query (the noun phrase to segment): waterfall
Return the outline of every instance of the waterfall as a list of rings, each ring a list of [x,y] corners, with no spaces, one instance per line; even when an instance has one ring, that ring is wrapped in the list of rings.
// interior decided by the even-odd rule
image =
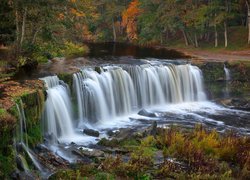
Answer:
[[[227,68],[226,67],[225,63],[224,65],[224,69],[226,81],[232,80],[231,79],[230,70]]]
[[[230,71],[227,67],[226,69],[226,65],[224,63],[224,68],[226,83],[226,85],[224,93],[224,97],[227,98],[229,97],[229,90],[230,92],[229,87],[229,82],[231,79]]]
[[[17,132],[19,136],[20,137],[19,142],[21,145],[23,149],[28,155],[35,167],[41,172],[43,170],[40,164],[37,160],[35,156],[32,154],[34,154],[30,148],[29,149],[28,143],[28,139],[27,134],[24,134],[24,131],[27,132],[26,119],[24,111],[23,104],[22,100],[20,100],[20,104],[16,104],[17,109],[18,113],[19,121],[19,130],[17,130]],[[19,157],[23,164],[25,171],[29,171],[26,160],[20,155],[17,155],[17,157]],[[16,142],[15,140],[14,142]]]
[[[78,115],[80,120],[94,123],[111,119],[118,116],[127,115],[135,110],[137,110],[142,107],[148,107],[156,105],[163,105],[169,103],[177,103],[193,101],[201,101],[206,99],[206,96],[203,90],[202,79],[202,75],[201,71],[198,67],[190,65],[153,65],[146,64],[142,65],[136,65],[106,66],[102,67],[98,73],[91,68],[85,68],[73,75],[73,84],[78,106]]]
[[[47,98],[45,103],[44,120],[44,130],[46,135],[50,136],[51,142],[53,145],[59,138],[63,138],[66,137],[66,138],[74,136],[73,124],[72,120],[71,107],[72,107],[70,99],[69,90],[67,86],[62,81],[61,82],[57,76],[47,76],[49,77],[41,78],[45,83],[46,87],[48,87],[47,91]]]

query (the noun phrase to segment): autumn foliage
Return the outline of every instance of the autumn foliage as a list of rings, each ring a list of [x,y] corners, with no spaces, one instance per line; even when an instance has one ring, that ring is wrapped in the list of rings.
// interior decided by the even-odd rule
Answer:
[[[122,13],[122,25],[125,29],[126,28],[127,37],[129,40],[130,41],[134,41],[138,39],[137,26],[137,18],[139,15],[141,11],[139,7],[139,1],[137,0],[133,0],[129,5],[127,9]]]

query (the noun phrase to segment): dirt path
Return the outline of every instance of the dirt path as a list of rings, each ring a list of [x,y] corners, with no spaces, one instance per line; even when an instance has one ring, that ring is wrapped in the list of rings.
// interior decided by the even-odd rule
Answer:
[[[249,61],[250,63],[250,49],[238,51],[231,51],[225,50],[213,51],[194,49],[183,49],[177,48],[176,50],[180,51],[187,55],[192,57],[192,61]]]

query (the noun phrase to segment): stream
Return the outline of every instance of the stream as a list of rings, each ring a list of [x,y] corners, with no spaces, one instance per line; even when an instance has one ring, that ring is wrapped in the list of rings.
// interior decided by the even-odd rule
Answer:
[[[208,128],[217,130],[222,133],[228,130],[233,130],[241,134],[250,135],[250,112],[246,111],[233,109],[219,105],[212,99],[208,98],[205,90],[206,86],[203,80],[203,74],[200,68],[190,64],[190,60],[182,54],[172,50],[145,48],[123,44],[115,44],[107,43],[105,44],[89,44],[90,52],[89,56],[70,59],[56,59],[40,66],[38,71],[27,78],[39,78],[44,81],[47,87],[47,99],[45,105],[45,111],[43,117],[44,136],[47,141],[43,144],[58,156],[66,160],[71,163],[77,162],[79,157],[72,153],[72,147],[77,148],[89,148],[91,144],[96,144],[101,138],[106,137],[108,131],[119,131],[119,128],[141,129],[150,126],[155,120],[160,127],[168,127],[172,125],[176,125],[188,128],[192,128],[198,123],[202,124]],[[65,72],[71,72],[73,83],[72,87],[58,78],[55,74]],[[98,138],[86,135],[82,130],[87,128],[98,131],[101,134]],[[229,72],[226,68],[226,78]],[[227,91],[226,97],[231,96]]]

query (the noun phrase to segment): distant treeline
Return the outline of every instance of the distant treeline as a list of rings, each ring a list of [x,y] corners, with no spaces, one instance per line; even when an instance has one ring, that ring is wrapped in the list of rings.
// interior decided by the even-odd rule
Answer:
[[[168,42],[169,38],[177,36],[182,37],[183,44],[199,47],[199,42],[214,41],[214,46],[218,47],[218,40],[223,38],[223,43],[226,48],[228,46],[229,28],[234,27],[245,26],[248,30],[248,36],[246,33],[245,43],[250,45],[250,0],[131,0],[41,0],[0,0],[0,45],[13,45],[16,54],[32,51],[39,45],[44,43],[55,44],[61,44],[66,41],[76,42],[91,41],[126,41],[147,44],[164,43]]]

